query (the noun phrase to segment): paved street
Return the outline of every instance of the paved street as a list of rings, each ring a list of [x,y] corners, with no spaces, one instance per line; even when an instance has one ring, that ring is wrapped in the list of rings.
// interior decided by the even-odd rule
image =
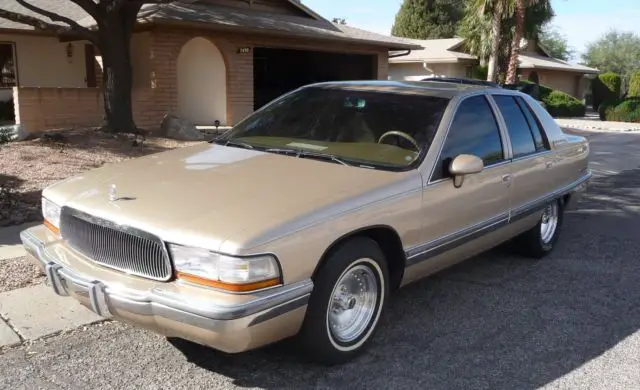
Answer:
[[[289,342],[242,355],[230,356],[184,342],[173,345],[160,336],[116,322],[100,323],[0,352],[0,388],[188,388],[229,389],[237,387],[275,389],[285,388],[416,389],[522,389],[541,388],[574,389],[640,389],[640,198],[640,134],[616,133],[588,133],[592,146],[592,167],[596,176],[578,211],[567,214],[560,242],[552,256],[538,262],[511,255],[505,247],[497,249],[402,290],[394,296],[380,331],[366,354],[353,363],[328,369],[301,362]]]

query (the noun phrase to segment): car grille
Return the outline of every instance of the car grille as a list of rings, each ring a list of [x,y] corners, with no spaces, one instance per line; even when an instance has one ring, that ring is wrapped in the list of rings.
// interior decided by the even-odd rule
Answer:
[[[120,226],[114,223],[96,218],[87,214],[66,207],[62,209],[60,225],[62,237],[71,248],[79,252],[98,264],[131,274],[156,280],[165,281],[172,277],[172,268],[168,253],[164,244],[160,239],[150,234],[127,227]]]

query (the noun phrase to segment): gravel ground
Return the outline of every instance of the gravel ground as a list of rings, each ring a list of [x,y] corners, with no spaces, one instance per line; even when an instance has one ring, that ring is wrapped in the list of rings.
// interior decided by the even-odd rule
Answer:
[[[596,176],[579,210],[566,213],[562,235],[555,251],[542,261],[534,261],[513,255],[503,246],[403,289],[393,296],[380,329],[367,352],[357,360],[339,367],[325,368],[306,363],[296,354],[294,342],[285,342],[257,351],[231,356],[185,342],[168,342],[161,336],[117,322],[88,327],[0,353],[0,389],[33,388],[60,389],[113,388],[231,389],[240,388],[285,389],[510,389],[640,389],[640,243],[640,136],[624,134],[602,134],[592,137],[592,165]]]
[[[42,283],[45,281],[44,275],[40,268],[34,264],[25,257],[18,257],[20,258],[0,260],[0,293],[20,288]]]
[[[0,210],[0,226],[32,221],[40,218],[40,195],[42,190],[49,185],[90,169],[132,158],[160,152],[197,143],[180,141],[156,137],[148,137],[142,146],[133,146],[133,137],[126,135],[114,135],[90,129],[63,131],[63,140],[55,140],[43,138],[30,141],[14,142],[0,147],[0,160],[2,164],[0,172],[0,183],[12,182],[16,195],[11,206],[4,205]]]

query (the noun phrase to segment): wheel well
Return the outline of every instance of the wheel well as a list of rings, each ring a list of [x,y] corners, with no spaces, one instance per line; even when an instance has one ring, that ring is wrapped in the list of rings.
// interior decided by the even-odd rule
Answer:
[[[390,285],[392,289],[398,288],[401,282],[404,272],[406,261],[406,256],[399,236],[395,230],[388,226],[373,226],[352,232],[341,237],[337,240],[325,251],[312,276],[312,280],[333,252],[343,243],[355,237],[367,237],[375,241],[380,247],[386,259],[390,275]]]

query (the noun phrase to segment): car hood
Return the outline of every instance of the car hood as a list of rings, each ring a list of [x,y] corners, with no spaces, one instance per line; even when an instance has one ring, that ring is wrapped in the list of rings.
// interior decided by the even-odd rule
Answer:
[[[342,165],[328,162],[305,159],[213,144],[204,143],[198,145],[152,155],[96,169],[71,178],[47,188],[42,195],[52,201],[116,223],[137,228],[154,234],[166,241],[216,250],[231,236],[236,243],[249,242],[258,235],[304,218],[307,223],[313,223],[309,216],[318,214],[317,210],[326,210],[319,218],[328,218],[331,209],[345,210],[334,206],[366,194],[394,195],[385,190],[392,183],[406,177],[407,173],[396,173]],[[110,201],[110,189],[114,185],[117,200]]]

